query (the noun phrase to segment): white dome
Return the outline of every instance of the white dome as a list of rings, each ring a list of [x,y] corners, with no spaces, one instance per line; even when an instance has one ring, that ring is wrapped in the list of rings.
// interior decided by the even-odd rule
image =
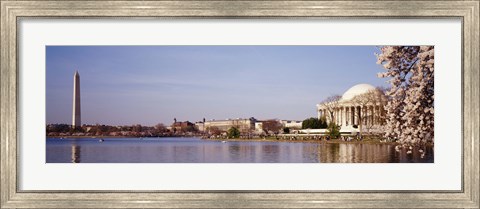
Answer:
[[[375,87],[369,84],[360,84],[356,85],[347,90],[342,96],[342,100],[346,100],[346,101],[350,100],[356,96],[359,95],[363,94],[376,89]]]

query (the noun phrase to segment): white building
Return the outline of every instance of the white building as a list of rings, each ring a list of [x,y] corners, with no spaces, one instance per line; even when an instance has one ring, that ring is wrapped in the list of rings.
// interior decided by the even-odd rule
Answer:
[[[383,124],[385,112],[384,107],[386,99],[382,91],[369,84],[358,84],[347,90],[337,102],[332,106],[333,102],[316,104],[317,110],[318,118],[325,117],[329,123],[332,119],[331,115],[333,114],[333,118],[336,124],[341,125],[341,132],[348,132],[358,130],[353,126],[357,127],[361,126],[367,128],[377,128]],[[365,95],[374,95],[373,98]]]
[[[283,120],[273,119],[281,124],[283,128],[289,128],[292,130],[298,130],[302,128],[302,121],[290,120]],[[255,132],[256,134],[260,134],[264,133],[263,127],[263,123],[269,120],[264,120],[260,121],[256,121],[255,124]]]
[[[302,121],[290,120],[281,120],[279,121],[283,126],[284,127],[292,129],[301,129],[302,127]]]
[[[255,131],[258,135],[259,134],[263,133],[263,123],[261,121],[257,121],[256,123],[255,121]]]
[[[208,130],[212,128],[216,128],[222,131],[226,131],[232,127],[236,127],[237,128],[243,133],[247,133],[253,131],[254,132],[256,119],[252,117],[247,119],[243,118],[230,119],[222,120],[214,120],[206,121],[202,124],[198,123],[197,126],[202,126],[203,124],[204,131],[210,131]]]
[[[203,132],[205,131],[205,123],[203,122],[195,122],[195,126],[198,131]]]

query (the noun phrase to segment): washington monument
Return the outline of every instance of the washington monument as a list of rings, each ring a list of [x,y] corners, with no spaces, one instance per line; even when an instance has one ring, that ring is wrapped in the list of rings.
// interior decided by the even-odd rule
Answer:
[[[81,126],[81,119],[80,92],[80,77],[78,71],[76,71],[74,75],[74,79],[73,96],[73,102],[72,121],[72,127],[76,127]]]

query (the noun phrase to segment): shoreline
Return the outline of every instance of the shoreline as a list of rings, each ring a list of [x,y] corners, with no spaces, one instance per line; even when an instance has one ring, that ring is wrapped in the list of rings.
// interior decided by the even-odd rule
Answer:
[[[47,138],[64,138],[69,139],[73,138],[88,139],[116,138],[163,138],[169,137],[174,138],[198,138],[202,140],[212,141],[216,141],[223,142],[221,141],[240,142],[280,142],[303,143],[308,143],[331,144],[342,144],[340,143],[349,144],[388,144],[395,145],[399,143],[395,142],[381,142],[377,140],[373,140],[355,141],[357,140],[349,141],[345,141],[337,139],[327,140],[329,141],[323,140],[291,140],[287,139],[263,138],[234,138],[230,139],[224,138],[205,138],[201,136],[170,136],[150,137],[128,136],[52,136],[47,136]]]
[[[196,137],[201,138],[201,136],[46,136],[46,138],[89,138],[93,139],[97,138],[163,138],[167,137],[178,138],[189,138]]]
[[[379,140],[375,139],[365,139],[361,141],[356,140],[348,141],[344,141],[339,139],[323,140],[311,140],[313,139],[305,140],[298,140],[267,138],[234,138],[230,139],[226,138],[205,138],[201,136],[169,136],[149,137],[127,136],[67,136],[62,136],[64,137],[56,136],[52,137],[47,135],[47,138],[68,138],[92,139],[113,138],[139,138],[137,139],[146,138],[168,138],[166,137],[175,138],[197,138],[202,140],[211,141],[224,142],[222,141],[231,142],[276,142],[299,143],[303,143],[326,144],[370,144],[375,145],[373,144],[384,145],[402,145],[397,142],[383,142]],[[435,146],[429,143],[423,146]]]
[[[202,138],[202,140],[214,141],[241,142],[281,142],[302,143],[307,143],[328,144],[372,144],[393,145],[397,145],[400,143],[394,142],[382,142],[377,140],[349,141],[345,141],[337,139],[327,140],[298,140],[280,139],[268,138],[264,139],[260,138],[250,139],[230,139],[222,138],[216,139],[206,138]]]

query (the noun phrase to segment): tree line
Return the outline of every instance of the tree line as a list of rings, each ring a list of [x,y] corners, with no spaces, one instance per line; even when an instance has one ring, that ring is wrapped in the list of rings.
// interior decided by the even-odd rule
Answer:
[[[46,127],[46,132],[47,136],[140,136],[157,136],[170,135],[174,133],[167,129],[165,125],[160,123],[154,126],[144,126],[139,124],[131,125],[118,126],[106,125],[85,125],[74,127],[68,124],[48,124]]]

